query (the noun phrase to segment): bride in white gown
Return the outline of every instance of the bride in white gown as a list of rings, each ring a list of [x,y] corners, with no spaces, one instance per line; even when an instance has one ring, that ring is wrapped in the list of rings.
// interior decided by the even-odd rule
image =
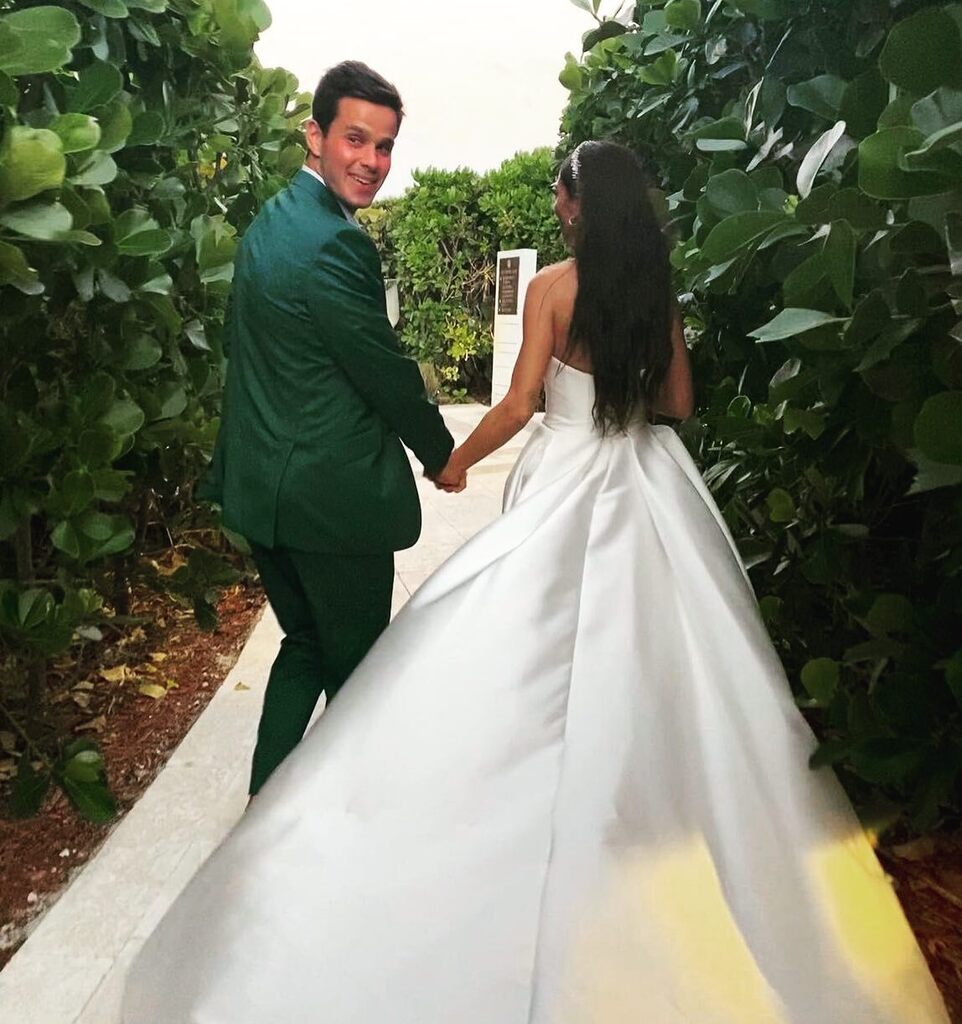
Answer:
[[[641,406],[685,416],[691,403],[687,356],[669,305],[667,252],[645,197],[642,173],[630,152],[608,143],[587,143],[561,167],[556,206],[578,260],[542,270],[528,291],[523,348],[511,393],[458,451],[444,484],[457,488],[466,469],[521,427],[544,381],[548,411],[507,482],[504,516],[467,544],[419,589],[328,709],[167,914],[131,971],[125,1002],[125,1024],[926,1024],[949,1018],[900,907],[832,772],[807,768],[814,741],[793,700],[726,526],[685,449],[669,427],[647,425]]]

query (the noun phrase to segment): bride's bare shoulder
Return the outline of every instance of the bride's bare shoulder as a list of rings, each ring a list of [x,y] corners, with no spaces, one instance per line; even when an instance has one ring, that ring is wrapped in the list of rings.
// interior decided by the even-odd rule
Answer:
[[[577,277],[575,261],[571,259],[547,266],[538,271],[532,282],[545,300],[554,301],[563,300],[574,292],[577,287]]]
[[[552,282],[566,280],[577,280],[575,259],[568,259],[563,261],[548,265],[537,272],[536,277],[543,279],[547,282]]]

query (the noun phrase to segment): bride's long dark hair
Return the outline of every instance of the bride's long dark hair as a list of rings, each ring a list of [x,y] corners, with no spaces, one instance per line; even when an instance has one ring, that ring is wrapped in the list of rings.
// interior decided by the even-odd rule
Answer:
[[[572,197],[580,200],[580,212],[575,228],[573,249],[578,271],[578,287],[569,334],[567,353],[581,352],[590,360],[595,382],[594,420],[605,433],[624,431],[643,408],[651,409],[670,367],[673,306],[668,245],[649,198],[650,181],[635,153],[609,140],[583,142],[560,166],[559,179]]]

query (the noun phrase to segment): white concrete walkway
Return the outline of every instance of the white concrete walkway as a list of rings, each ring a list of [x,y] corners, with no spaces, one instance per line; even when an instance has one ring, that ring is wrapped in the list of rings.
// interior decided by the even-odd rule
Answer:
[[[263,691],[281,633],[269,610],[260,620],[233,670],[150,788],[108,837],[107,841],[35,927],[28,940],[0,974],[0,1021],[21,1024],[117,1024],[124,973],[143,941],[177,895],[241,815],[245,804],[250,758]],[[394,600],[395,612],[437,566],[470,537],[499,514],[503,483],[533,424],[521,436],[471,471],[468,489],[460,495],[446,495],[419,477],[425,525],[419,545],[397,555]],[[444,418],[460,443],[486,410],[484,406],[445,406]]]

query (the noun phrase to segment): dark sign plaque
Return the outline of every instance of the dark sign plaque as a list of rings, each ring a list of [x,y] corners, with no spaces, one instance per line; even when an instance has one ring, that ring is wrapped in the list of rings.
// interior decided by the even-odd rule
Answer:
[[[499,261],[498,302],[498,315],[516,316],[518,311],[520,257],[507,257]]]

